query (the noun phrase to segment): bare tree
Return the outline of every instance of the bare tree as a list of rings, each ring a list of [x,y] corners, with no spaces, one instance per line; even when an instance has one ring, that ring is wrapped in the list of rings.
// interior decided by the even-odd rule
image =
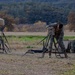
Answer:
[[[14,28],[13,23],[15,23],[15,21],[13,17],[9,15],[5,12],[4,11],[0,11],[0,18],[3,18],[5,20],[5,24],[7,29],[7,31],[13,31]]]

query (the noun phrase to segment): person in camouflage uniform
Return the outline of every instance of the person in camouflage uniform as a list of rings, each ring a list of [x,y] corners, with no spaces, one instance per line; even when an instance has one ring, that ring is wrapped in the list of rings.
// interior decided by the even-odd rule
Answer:
[[[67,57],[66,51],[63,41],[64,33],[63,28],[63,24],[59,23],[57,23],[57,24],[53,26],[53,30],[51,36],[49,43],[49,48],[48,46],[49,53],[49,57],[51,57],[52,47],[54,39],[55,38],[57,42],[65,56],[66,59]]]

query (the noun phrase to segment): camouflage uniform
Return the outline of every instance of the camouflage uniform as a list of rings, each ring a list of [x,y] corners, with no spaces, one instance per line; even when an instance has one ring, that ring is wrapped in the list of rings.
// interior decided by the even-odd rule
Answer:
[[[56,30],[54,27],[54,31],[53,29],[52,33],[49,43],[49,57],[51,57],[52,45],[55,37],[56,39],[56,40],[61,49],[67,59],[67,56],[66,51],[63,41],[64,34],[63,27],[63,25],[61,29],[60,27],[57,31],[57,27]],[[60,25],[62,25],[61,23]],[[58,25],[57,24],[57,26],[58,26]]]

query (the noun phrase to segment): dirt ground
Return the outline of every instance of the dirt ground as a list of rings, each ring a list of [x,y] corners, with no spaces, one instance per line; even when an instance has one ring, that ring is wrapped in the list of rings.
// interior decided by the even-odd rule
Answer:
[[[73,66],[75,65],[75,55],[74,53],[70,53],[70,55],[68,52],[68,58],[64,58],[56,57],[54,53],[52,53],[52,57],[50,58],[48,57],[48,53],[46,53],[44,58],[40,58],[42,55],[42,53],[35,53],[33,54],[29,53],[25,55],[24,56],[25,52],[26,52],[31,49],[35,49],[33,50],[38,49],[39,51],[42,47],[42,45],[40,45],[32,44],[32,42],[30,43],[26,43],[22,42],[24,43],[13,43],[11,44],[12,48],[10,53],[7,54],[0,52],[0,75],[66,75],[65,73],[71,70],[73,70]],[[25,35],[25,34],[29,35],[29,34],[31,35],[35,33],[36,36],[37,35],[34,31],[34,33],[30,33],[26,32],[28,33],[16,33],[17,36],[21,34],[21,35]],[[33,48],[27,48],[28,45],[33,45]],[[14,35],[13,31],[12,33],[9,32],[9,33],[6,33],[6,35],[10,35],[8,34],[10,33],[11,36],[11,34],[13,35]],[[38,33],[41,35],[46,35],[46,33]],[[75,33],[71,34],[74,35],[75,35]],[[63,53],[62,56],[64,57]],[[70,33],[66,34],[69,35],[69,34]],[[69,75],[68,73],[67,75]]]
[[[63,58],[57,57],[59,58],[55,57],[55,53],[54,55],[53,53],[51,58],[48,57],[48,53],[46,53],[44,58],[39,58],[41,57],[41,53],[36,53],[32,54],[28,53],[29,54],[23,55],[25,54],[25,50],[21,50],[15,51],[13,50],[11,53],[7,54],[0,54],[0,75],[65,75],[65,71],[66,72],[70,70],[73,70],[73,66],[75,63],[75,54],[68,54],[68,58]]]

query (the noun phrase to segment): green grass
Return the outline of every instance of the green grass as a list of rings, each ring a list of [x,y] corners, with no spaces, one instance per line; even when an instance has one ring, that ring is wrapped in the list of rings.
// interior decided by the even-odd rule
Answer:
[[[41,40],[45,37],[43,36],[7,36],[8,41],[9,40],[20,41],[32,41]]]
[[[7,38],[10,42],[10,40],[19,41],[34,41],[41,40],[45,38],[45,36],[7,36]],[[64,40],[75,40],[75,36],[64,36]]]
[[[75,36],[64,36],[64,40],[68,40],[66,39],[71,40],[75,40]]]

